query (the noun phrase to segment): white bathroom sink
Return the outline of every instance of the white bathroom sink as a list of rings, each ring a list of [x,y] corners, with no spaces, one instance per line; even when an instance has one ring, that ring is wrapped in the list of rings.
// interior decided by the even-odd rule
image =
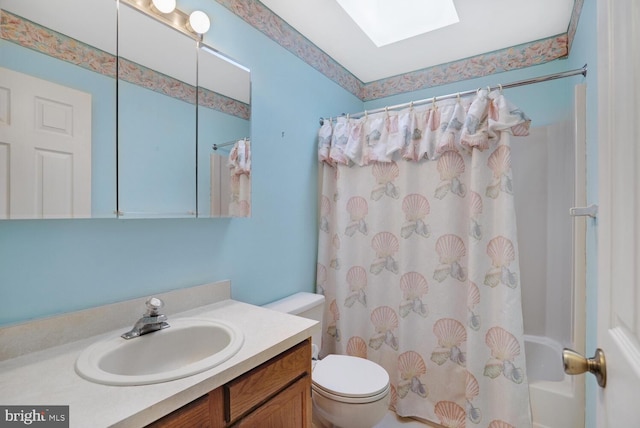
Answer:
[[[222,363],[237,353],[243,344],[244,336],[238,328],[225,322],[207,319],[184,318],[167,320],[171,327],[128,340],[118,336],[95,343],[84,350],[76,360],[76,372],[87,380],[102,384],[113,385],[140,385],[164,382],[189,376],[212,368]]]

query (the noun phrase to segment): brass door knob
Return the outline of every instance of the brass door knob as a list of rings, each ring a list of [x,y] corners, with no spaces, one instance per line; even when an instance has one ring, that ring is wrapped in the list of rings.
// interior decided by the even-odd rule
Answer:
[[[565,374],[574,375],[585,373],[587,371],[595,375],[599,386],[603,388],[606,386],[606,364],[604,352],[599,347],[596,352],[593,358],[586,358],[580,354],[570,349],[566,348],[563,351],[562,355]]]

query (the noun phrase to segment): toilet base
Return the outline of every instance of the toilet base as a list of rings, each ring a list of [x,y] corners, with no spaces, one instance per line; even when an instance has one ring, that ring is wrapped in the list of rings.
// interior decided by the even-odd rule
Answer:
[[[340,403],[326,398],[315,392],[312,393],[312,400],[313,404],[312,417],[313,427],[318,428],[371,428],[383,419],[388,410],[390,398],[389,394],[374,402],[359,404],[352,404]]]

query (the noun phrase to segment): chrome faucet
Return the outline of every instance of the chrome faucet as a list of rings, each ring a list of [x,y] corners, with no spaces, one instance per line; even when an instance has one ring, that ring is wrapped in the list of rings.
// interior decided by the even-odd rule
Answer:
[[[166,322],[167,316],[158,312],[164,305],[164,303],[160,298],[151,297],[146,302],[147,311],[135,324],[131,330],[121,335],[122,338],[127,339],[131,339],[137,337],[166,328],[171,326]]]

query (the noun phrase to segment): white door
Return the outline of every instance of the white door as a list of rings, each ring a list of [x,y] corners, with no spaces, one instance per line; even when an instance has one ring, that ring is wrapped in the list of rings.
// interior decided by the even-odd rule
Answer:
[[[0,67],[0,218],[74,218],[91,216],[91,95],[80,91]]]
[[[598,345],[606,355],[607,387],[599,389],[597,408],[598,427],[640,427],[640,250],[640,172],[640,84],[640,2],[627,0],[598,0],[598,93],[599,198],[600,212],[598,218]]]

